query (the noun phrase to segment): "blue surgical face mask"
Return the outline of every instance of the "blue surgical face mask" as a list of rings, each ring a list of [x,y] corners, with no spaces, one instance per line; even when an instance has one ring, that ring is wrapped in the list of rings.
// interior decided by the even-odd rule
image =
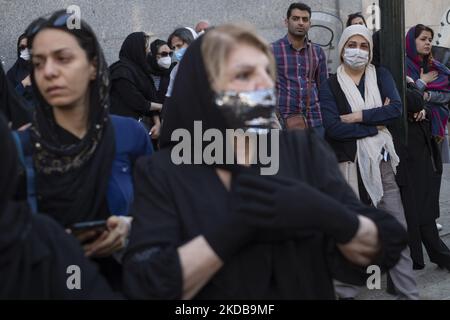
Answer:
[[[181,48],[175,51],[174,52],[174,59],[176,62],[180,62],[184,55],[187,49],[188,48]]]

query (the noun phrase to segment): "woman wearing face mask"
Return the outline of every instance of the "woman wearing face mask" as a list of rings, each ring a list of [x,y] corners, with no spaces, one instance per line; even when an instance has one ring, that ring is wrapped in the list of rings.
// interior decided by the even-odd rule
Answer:
[[[396,220],[378,209],[365,207],[356,198],[341,176],[333,154],[321,139],[309,131],[280,132],[272,129],[275,109],[275,62],[269,46],[252,31],[229,24],[209,31],[191,45],[181,63],[172,98],[168,102],[161,140],[162,150],[152,157],[140,160],[135,174],[138,190],[132,211],[135,218],[129,248],[125,257],[124,289],[131,298],[152,299],[334,299],[332,277],[363,284],[366,276],[364,266],[375,262],[385,269],[395,264],[405,244],[405,231]],[[276,153],[278,149],[279,169],[270,176],[261,176],[262,162],[250,165],[250,149],[255,146],[242,144],[221,155],[241,160],[242,166],[219,159],[211,163],[204,161],[198,165],[191,165],[193,159],[207,151],[206,142],[196,154],[185,154],[186,163],[175,165],[176,141],[171,140],[173,133],[188,132],[193,139],[200,120],[205,133],[214,130],[224,137],[227,129],[246,129],[257,134],[258,139],[270,138],[272,143],[262,145]],[[218,154],[228,148],[224,145],[218,145]],[[237,132],[236,140],[243,136]],[[200,143],[192,141],[187,145]]]
[[[30,54],[29,50],[27,46],[27,39],[24,33],[18,38],[17,49],[17,54],[18,58],[15,63],[7,73],[7,76],[10,81],[15,89],[17,94],[23,98],[24,105],[30,113],[34,110],[36,103],[31,85],[30,73],[31,71]]]
[[[402,109],[402,104],[393,79],[388,70],[381,68],[375,68],[371,63],[373,46],[370,31],[362,25],[353,25],[344,30],[339,43],[339,51],[341,55],[341,64],[338,68],[336,75],[332,77],[321,87],[320,94],[322,105],[322,111],[326,133],[326,138],[336,154],[338,159],[340,168],[349,184],[362,201],[384,210],[391,214],[406,228],[406,224],[403,207],[398,186],[395,180],[395,175],[399,160],[394,145],[391,133],[386,127],[401,115]],[[418,293],[412,269],[412,262],[409,254],[409,250],[405,249],[402,253],[400,261],[389,273],[398,292],[400,298],[411,299],[419,299]],[[358,290],[352,287],[339,286],[337,290],[341,298],[354,298]]]
[[[184,54],[191,43],[196,39],[197,35],[192,29],[186,28],[177,29],[169,36],[168,41],[169,46],[174,50],[174,61],[178,63],[182,60]],[[172,92],[174,83],[177,73],[178,69],[178,65],[172,69],[170,76],[170,81],[166,95],[166,97],[170,97]]]
[[[80,29],[69,29],[66,22],[72,17],[62,9],[49,17],[36,19],[26,30],[32,55],[32,70],[31,77],[36,96],[39,102],[31,128],[20,134],[23,150],[27,159],[27,171],[34,171],[34,179],[26,185],[30,190],[35,189],[34,199],[37,203],[37,211],[50,216],[63,226],[68,227],[75,223],[106,219],[106,231],[85,231],[77,235],[87,256],[95,258],[104,274],[116,288],[120,287],[121,268],[112,256],[125,247],[131,219],[127,215],[133,196],[133,183],[131,174],[135,160],[140,156],[151,154],[151,143],[143,127],[133,119],[109,115],[109,79],[107,66],[100,46],[92,29],[82,20]],[[30,204],[34,200],[29,196]]]
[[[151,43],[150,48],[150,53],[148,57],[148,61],[150,66],[150,73],[154,83],[155,90],[157,93],[155,100],[155,102],[163,104],[165,100],[165,94],[166,94],[170,79],[170,73],[176,63],[172,61],[173,53],[166,42],[162,40],[158,39]]]
[[[166,97],[167,88],[168,88],[170,80],[170,74],[176,63],[172,61],[173,53],[165,41],[157,39],[151,43],[150,48],[150,53],[148,56],[147,60],[150,66],[150,74],[153,81],[154,90],[156,93],[153,102],[164,104]],[[157,144],[159,133],[152,133],[152,138],[153,144],[155,149],[157,149]]]
[[[442,137],[447,120],[445,102],[450,100],[450,88],[448,80],[449,70],[431,57],[431,42],[433,38],[433,30],[423,25],[418,25],[410,29],[406,37],[408,88],[407,103],[408,111],[408,159],[407,163],[412,195],[411,200],[411,210],[414,215],[414,224],[410,226],[410,240],[411,254],[416,269],[423,269],[425,265],[422,246],[422,242],[432,262],[450,271],[450,250],[440,238],[436,224],[436,220],[440,214],[439,201],[442,173],[442,160],[438,144]]]
[[[15,88],[19,85],[22,85],[23,88],[31,86],[31,82],[29,77],[31,69],[30,58],[30,54],[27,45],[27,39],[25,34],[21,34],[18,40],[17,47],[17,60],[15,63],[7,73],[7,76]]]
[[[431,53],[434,34],[432,29],[420,24],[411,28],[408,32],[406,38],[406,53],[407,75],[414,80],[416,85],[423,94],[427,111],[427,118],[431,121],[432,129],[432,134],[442,149],[442,159],[444,163],[450,163],[448,145],[448,141],[443,142],[446,135],[446,130],[449,118],[449,111],[448,107],[450,99],[450,70],[444,65],[433,58]]]
[[[10,127],[15,130],[27,127],[31,121],[32,116],[31,114],[24,105],[26,103],[18,95],[12,86],[5,73],[2,65],[0,62],[0,111],[6,118]]]
[[[157,94],[151,75],[151,68],[147,61],[147,56],[150,51],[149,36],[142,32],[136,32],[129,35],[125,40],[122,45],[119,55],[120,60],[110,66],[111,92],[111,113],[126,117],[130,117],[144,122],[153,138],[159,137],[160,125],[159,113],[162,108],[162,104],[155,101]]]

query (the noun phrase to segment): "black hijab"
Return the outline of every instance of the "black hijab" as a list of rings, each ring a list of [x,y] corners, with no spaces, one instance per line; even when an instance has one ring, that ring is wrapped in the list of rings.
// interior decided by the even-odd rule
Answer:
[[[1,62],[0,64],[0,110],[6,118],[7,121],[12,123],[12,129],[17,129],[26,124],[31,122],[31,115],[29,111],[24,107],[24,101],[18,96],[5,74]]]
[[[126,79],[134,84],[141,93],[143,93],[147,100],[151,100],[154,95],[154,91],[152,94],[153,82],[150,75],[151,73],[151,68],[147,61],[147,58],[145,50],[145,38],[146,36],[144,32],[136,32],[127,36],[122,45],[119,55],[120,60],[112,65],[110,66],[111,81],[122,78]]]
[[[190,45],[180,63],[171,98],[167,100],[164,109],[164,120],[161,131],[160,142],[160,148],[170,148],[179,143],[171,141],[171,137],[173,132],[178,129],[184,129],[188,131],[192,138],[194,137],[194,121],[202,121],[202,133],[209,129],[218,129],[224,138],[226,135],[226,129],[230,128],[227,124],[224,116],[217,106],[214,100],[216,95],[210,85],[207,74],[201,49],[203,40],[203,36],[201,36]],[[241,166],[236,164],[236,158],[233,164],[213,164],[213,166],[231,171],[237,173],[242,169]],[[203,142],[202,153],[208,144],[210,142]],[[226,155],[226,146],[224,142],[222,155]],[[192,152],[191,163],[194,163],[194,152]],[[194,142],[191,138],[192,150],[194,150]]]
[[[150,53],[147,58],[148,63],[150,67],[150,71],[152,75],[163,77],[161,76],[169,76],[171,71],[173,67],[176,63],[173,63],[170,68],[166,69],[163,68],[159,66],[156,57],[158,53],[159,48],[168,43],[160,39],[156,39],[151,43],[150,48]]]
[[[20,43],[26,36],[27,35],[23,34],[18,38],[17,47],[17,59],[15,63],[7,73],[7,76],[15,88],[23,79],[25,79],[31,72],[31,65],[30,61],[23,60],[20,56]]]
[[[90,99],[87,134],[80,140],[56,124],[52,108],[42,96],[38,89],[34,91],[39,102],[31,131],[31,138],[33,150],[33,158],[36,171],[36,186],[38,201],[38,210],[51,216],[64,226],[77,222],[93,220],[106,218],[109,214],[106,203],[106,193],[115,153],[115,143],[114,132],[109,115],[109,80],[107,66],[102,50],[92,29],[82,20],[80,29],[68,29],[65,22],[62,26],[54,26],[64,18],[65,11],[57,11],[47,20],[39,19],[32,23],[27,30],[39,30],[28,37],[31,48],[35,34],[44,28],[56,28],[64,31],[74,36],[91,59],[95,57],[97,64],[97,77],[89,84]],[[33,72],[32,81],[35,89],[37,88]]]
[[[30,270],[31,265],[29,262],[32,258],[28,247],[24,241],[29,232],[31,224],[31,215],[29,210],[25,201],[19,202],[13,199],[18,181],[19,171],[17,150],[8,126],[4,117],[0,115],[0,225],[0,297],[6,297],[10,295],[19,296],[24,291],[29,280]]]
[[[216,106],[214,100],[215,95],[209,83],[207,74],[202,55],[201,48],[203,37],[200,37],[189,46],[179,66],[172,96],[167,102],[165,110],[164,124],[162,130],[160,141],[161,148],[170,147],[177,143],[171,141],[171,136],[174,131],[181,128],[189,131],[193,137],[194,129],[194,121],[202,121],[202,127],[204,131],[213,128],[220,130],[224,135],[227,128],[225,119],[220,111]]]

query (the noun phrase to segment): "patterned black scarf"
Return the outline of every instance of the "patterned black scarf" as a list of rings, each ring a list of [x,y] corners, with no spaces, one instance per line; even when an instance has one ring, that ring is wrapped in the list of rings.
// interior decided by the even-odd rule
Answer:
[[[65,17],[63,10],[54,14],[47,21],[41,18],[29,25],[28,32],[36,31],[28,37],[31,50],[34,36],[44,28],[57,28],[75,36],[79,43],[94,43],[97,66],[97,76],[90,84],[88,128],[87,134],[81,139],[72,139],[69,144],[60,132],[66,131],[58,126],[55,120],[52,107],[45,100],[36,88],[35,92],[39,102],[31,130],[31,139],[34,152],[33,157],[36,173],[36,187],[39,212],[48,214],[64,226],[77,222],[106,218],[110,214],[106,208],[106,193],[115,151],[115,144],[114,131],[109,116],[109,76],[106,62],[101,48],[92,29],[82,20],[80,29],[68,29],[65,23],[60,27],[61,17]],[[32,72],[32,82],[37,89],[34,77],[34,72]]]

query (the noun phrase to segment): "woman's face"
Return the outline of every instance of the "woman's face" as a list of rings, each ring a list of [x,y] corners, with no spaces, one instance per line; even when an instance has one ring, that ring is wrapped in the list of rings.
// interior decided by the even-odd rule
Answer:
[[[422,32],[416,40],[416,46],[418,54],[424,56],[429,55],[431,52],[432,46],[431,44],[433,39],[432,34],[430,31],[422,31]]]
[[[158,60],[162,58],[170,56],[172,53],[168,45],[163,45],[159,47],[157,55],[156,54],[156,59]]]
[[[370,45],[369,43],[363,36],[359,35],[354,35],[348,40],[345,46],[345,48],[358,49],[363,50],[369,52],[370,50]]]
[[[34,66],[34,76],[38,89],[48,104],[56,108],[71,108],[85,102],[88,94],[90,81],[95,79],[96,75],[96,66],[91,62],[89,62],[85,51],[79,45],[75,37],[64,31],[55,29],[45,29],[38,33],[34,39],[32,47],[32,62]]]
[[[178,50],[184,48],[188,48],[189,45],[180,38],[176,36],[173,36],[173,37],[170,44],[173,49],[174,50]]]
[[[364,20],[360,17],[358,17],[354,18],[351,22],[351,25],[361,25],[365,26]]]
[[[23,40],[22,38],[19,44],[19,51],[21,51],[27,49],[27,38],[23,38]]]
[[[226,63],[222,77],[216,85],[216,89],[219,91],[233,91],[237,92],[252,91],[264,89],[269,89],[274,87],[274,82],[271,77],[269,72],[270,60],[262,51],[248,44],[238,44],[231,52]]]

